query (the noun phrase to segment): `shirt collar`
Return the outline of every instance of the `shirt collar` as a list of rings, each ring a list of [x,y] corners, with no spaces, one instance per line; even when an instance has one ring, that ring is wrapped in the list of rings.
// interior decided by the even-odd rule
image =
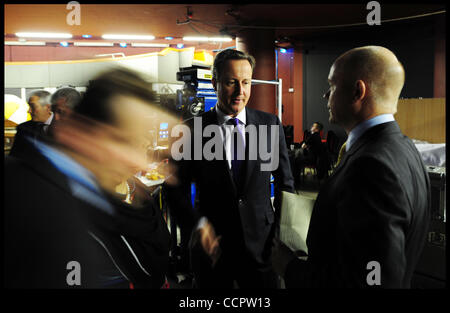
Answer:
[[[50,125],[52,121],[54,115],[53,112],[50,112],[51,114],[49,118],[43,123],[46,125]]]
[[[221,111],[218,105],[218,103],[216,103],[215,110],[216,108],[218,122],[220,126],[221,125],[227,123],[229,119],[233,118]],[[241,124],[246,125],[246,108],[244,106],[243,110],[235,117],[240,121]]]
[[[32,142],[39,151],[61,172],[71,179],[76,181],[99,193],[100,189],[93,174],[88,170],[66,154],[42,142],[43,141],[34,140]]]
[[[349,151],[354,142],[360,137],[369,129],[377,125],[393,121],[395,120],[393,115],[391,114],[383,114],[376,116],[359,124],[354,128],[349,133],[346,145],[346,151]]]

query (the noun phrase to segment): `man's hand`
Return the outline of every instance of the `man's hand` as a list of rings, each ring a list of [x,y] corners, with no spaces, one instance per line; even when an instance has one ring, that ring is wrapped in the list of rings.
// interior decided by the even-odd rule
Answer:
[[[216,237],[215,233],[214,228],[210,222],[206,221],[198,230],[200,235],[200,242],[206,254],[211,258],[212,262],[212,266],[214,266],[219,258],[221,253],[219,242],[221,238],[221,236]]]
[[[277,238],[274,238],[273,242],[272,251],[272,264],[274,269],[276,273],[282,277],[284,277],[285,272],[286,268],[290,261],[296,258],[296,256],[292,250],[291,250],[285,245]]]

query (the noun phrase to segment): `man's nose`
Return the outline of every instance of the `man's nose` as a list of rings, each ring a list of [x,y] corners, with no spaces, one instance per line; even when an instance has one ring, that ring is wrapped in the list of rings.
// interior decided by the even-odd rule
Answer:
[[[327,99],[328,100],[330,93],[329,89],[323,96],[323,98]]]
[[[242,83],[238,83],[236,86],[235,93],[238,95],[242,95],[243,93],[244,88],[243,87]]]

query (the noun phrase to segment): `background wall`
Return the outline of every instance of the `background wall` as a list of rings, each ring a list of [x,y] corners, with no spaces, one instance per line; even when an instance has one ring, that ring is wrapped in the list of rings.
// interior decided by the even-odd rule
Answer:
[[[381,45],[393,51],[405,68],[406,76],[405,85],[400,96],[404,98],[434,98],[434,84],[443,78],[445,83],[445,69],[437,79],[434,74],[435,62],[435,45],[437,31],[433,20],[426,20],[398,24],[394,23],[377,26],[366,27],[364,31],[356,29],[337,32],[312,40],[304,42],[303,71],[303,127],[308,129],[313,122],[318,121],[324,123],[324,135],[329,130],[335,131],[341,140],[345,140],[347,136],[341,127],[329,124],[328,119],[327,102],[322,96],[328,89],[327,77],[331,66],[336,58],[345,51],[359,46],[370,45]]]

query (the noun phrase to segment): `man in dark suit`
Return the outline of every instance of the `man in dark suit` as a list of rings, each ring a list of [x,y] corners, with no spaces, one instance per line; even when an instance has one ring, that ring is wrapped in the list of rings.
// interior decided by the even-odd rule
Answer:
[[[38,90],[31,93],[28,100],[29,108],[28,112],[30,113],[32,120],[19,124],[16,129],[17,130],[11,150],[10,155],[17,157],[21,157],[27,154],[27,149],[28,145],[25,141],[25,135],[34,139],[41,139],[46,136],[49,126],[52,122],[54,116],[51,110],[50,93],[44,90]]]
[[[214,62],[212,83],[218,96],[218,102],[214,109],[186,122],[193,135],[184,142],[191,147],[186,157],[176,162],[178,185],[168,189],[170,209],[180,216],[179,220],[195,230],[193,239],[197,238],[203,249],[199,251],[194,248],[191,257],[196,283],[199,288],[232,288],[235,281],[240,288],[257,287],[276,288],[277,278],[271,267],[270,258],[272,241],[279,220],[280,196],[282,190],[294,192],[293,181],[289,163],[283,129],[278,118],[271,114],[245,107],[250,97],[252,75],[255,62],[252,56],[236,50],[224,50],[217,55]],[[193,210],[190,200],[190,183],[195,181],[199,206]],[[210,136],[203,134],[209,130],[214,132],[215,147],[211,149],[213,157],[204,155],[210,145]],[[275,197],[273,206],[270,197],[270,183],[271,173],[274,177]],[[261,149],[270,154],[270,159],[260,153]],[[202,254],[203,250],[211,259]],[[174,153],[172,146],[172,158]]]
[[[135,288],[160,288],[164,283],[168,264],[169,232],[159,209],[150,198],[136,206],[125,203],[116,194],[115,186],[147,166],[146,154],[140,140],[152,126],[146,117],[161,114],[153,104],[155,98],[150,85],[136,73],[122,69],[115,69],[104,73],[92,80],[82,101],[73,113],[54,124],[52,140],[44,141],[25,138],[29,154],[21,158],[5,157],[5,200],[4,207],[5,221],[4,240],[5,248],[4,268],[5,286],[9,288],[129,288],[131,282]]]
[[[430,188],[428,174],[419,154],[411,140],[402,134],[393,116],[396,112],[398,98],[404,83],[404,69],[393,53],[385,48],[377,46],[367,46],[350,50],[339,57],[331,68],[328,79],[330,87],[325,96],[330,114],[330,122],[338,124],[346,130],[348,136],[343,157],[332,175],[322,187],[314,206],[307,237],[308,257],[297,258],[287,247],[280,243],[274,251],[273,258],[276,269],[285,279],[286,287],[354,287],[409,288],[412,275],[424,245],[429,222]]]

